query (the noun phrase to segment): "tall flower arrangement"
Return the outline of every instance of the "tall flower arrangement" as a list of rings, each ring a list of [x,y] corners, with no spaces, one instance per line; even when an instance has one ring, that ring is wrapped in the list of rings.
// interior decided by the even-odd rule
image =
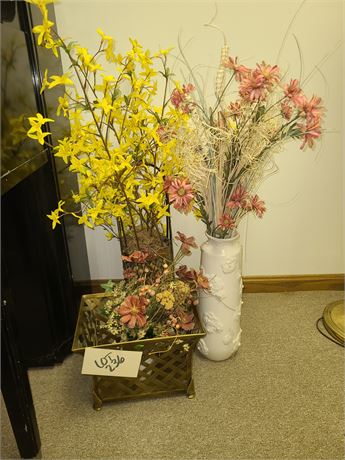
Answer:
[[[56,57],[59,52],[65,53],[70,63],[69,71],[60,76],[44,74],[42,92],[62,84],[66,89],[59,101],[57,114],[68,118],[71,125],[70,135],[58,141],[58,145],[54,148],[55,156],[62,158],[72,172],[78,174],[79,191],[74,191],[71,196],[59,202],[58,207],[49,214],[54,229],[63,215],[70,214],[83,224],[91,228],[102,226],[108,239],[120,237],[119,221],[132,239],[131,250],[139,250],[150,246],[152,240],[157,239],[164,243],[164,218],[170,214],[164,187],[164,178],[180,170],[181,163],[176,154],[176,133],[185,125],[188,114],[178,109],[171,103],[167,88],[172,75],[168,66],[168,50],[161,50],[153,54],[134,39],[130,39],[130,49],[124,54],[116,53],[113,38],[105,34],[101,29],[97,29],[100,41],[97,49],[93,53],[78,43],[59,37],[52,22],[48,19],[47,4],[53,0],[26,0],[38,7],[42,13],[42,24],[34,27],[33,32],[38,35],[38,44],[52,50]],[[43,144],[49,134],[45,129],[45,123],[55,121],[38,115],[29,118],[31,126],[28,136]],[[157,103],[159,84],[162,96],[161,104]],[[81,212],[75,209],[81,206]]]
[[[300,82],[294,78],[287,80],[281,74],[279,67],[262,62],[251,68],[240,63],[237,57],[229,56],[228,46],[224,44],[221,54],[220,64],[215,82],[215,101],[211,108],[204,94],[200,80],[192,71],[182,49],[181,54],[190,72],[191,83],[173,91],[172,101],[175,106],[190,114],[188,125],[180,134],[178,147],[180,157],[183,162],[184,175],[167,178],[165,185],[172,205],[182,213],[193,209],[195,213],[205,224],[209,235],[219,238],[227,238],[233,236],[241,219],[251,211],[260,219],[266,211],[265,203],[256,193],[259,184],[274,168],[274,155],[291,139],[301,140],[300,149],[312,148],[316,140],[321,134],[322,107],[320,98],[314,95],[307,97],[302,90]]]
[[[198,304],[197,289],[209,290],[208,280],[203,273],[179,264],[184,256],[191,254],[190,248],[198,248],[193,238],[179,232],[176,238],[181,244],[174,258],[164,250],[164,218],[169,216],[169,204],[167,200],[166,178],[178,175],[182,170],[182,161],[176,153],[179,130],[187,127],[188,109],[182,111],[167,89],[172,75],[167,64],[169,50],[160,50],[153,55],[134,39],[130,39],[131,47],[125,54],[115,53],[113,39],[98,28],[100,42],[97,50],[92,54],[78,43],[62,39],[53,28],[54,24],[48,18],[47,4],[54,0],[25,0],[41,9],[43,22],[32,30],[38,35],[38,44],[52,50],[55,56],[64,51],[70,62],[69,71],[63,75],[49,75],[44,73],[42,92],[61,84],[66,88],[59,100],[57,114],[68,118],[71,125],[71,135],[59,140],[54,150],[55,155],[67,164],[70,171],[78,175],[79,187],[68,199],[60,200],[57,208],[48,215],[54,229],[66,213],[74,216],[78,222],[91,228],[98,226],[104,228],[108,239],[122,237],[121,228],[126,227],[126,238],[133,237],[121,259],[125,262],[124,280],[114,283],[110,281],[103,286],[110,295],[96,304],[90,299],[92,308],[101,324],[96,334],[116,342],[198,332],[199,325],[194,316],[194,306]],[[44,145],[49,135],[45,125],[55,121],[38,113],[28,119],[31,126],[26,135]],[[163,82],[161,104],[155,103],[159,82]],[[176,81],[175,96],[182,89]],[[105,66],[112,68],[113,73],[107,73]],[[81,211],[72,208],[81,205]]]

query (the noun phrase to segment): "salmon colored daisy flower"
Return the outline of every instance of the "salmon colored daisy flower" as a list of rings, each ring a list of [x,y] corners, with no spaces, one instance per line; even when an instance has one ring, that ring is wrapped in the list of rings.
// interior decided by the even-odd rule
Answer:
[[[143,297],[141,297],[134,295],[128,295],[119,307],[118,312],[121,316],[120,321],[125,324],[132,329],[136,326],[140,328],[144,326],[147,321],[145,313],[146,311],[146,305],[148,304],[148,300]]]
[[[222,65],[226,68],[232,69],[234,72],[236,81],[240,81],[246,76],[250,73],[250,69],[247,67],[243,65],[238,64],[238,57],[232,58],[233,57],[228,57],[228,59]]]
[[[239,89],[239,93],[243,99],[249,102],[260,101],[264,100],[267,94],[267,89],[265,83],[265,79],[263,75],[254,73],[242,79]]]
[[[265,204],[264,201],[259,199],[258,195],[254,195],[251,199],[250,205],[251,203],[251,210],[258,216],[256,217],[262,218],[264,213],[266,210]]]
[[[262,64],[257,64],[257,67],[254,72],[257,75],[263,76],[266,86],[272,86],[272,85],[277,83],[280,81],[279,68],[277,65],[272,66],[267,64],[264,62],[260,63]]]
[[[223,230],[227,230],[232,229],[236,227],[236,221],[228,214],[225,213],[220,217],[219,222],[219,227]]]
[[[171,178],[167,178],[165,188],[168,194],[170,203],[172,204],[174,208],[183,213],[186,214],[191,211],[193,201],[194,197],[192,186],[187,179],[176,178],[171,180]]]
[[[248,194],[244,187],[242,185],[238,185],[230,197],[230,199],[226,205],[226,207],[231,209],[236,208],[244,208],[246,205]]]

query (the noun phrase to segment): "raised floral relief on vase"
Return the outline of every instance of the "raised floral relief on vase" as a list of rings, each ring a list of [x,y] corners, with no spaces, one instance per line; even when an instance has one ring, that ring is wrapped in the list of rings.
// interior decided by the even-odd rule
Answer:
[[[211,289],[209,293],[204,292],[200,294],[198,309],[199,316],[207,334],[199,343],[198,350],[210,360],[218,361],[227,359],[233,355],[239,347],[241,334],[240,319],[242,300],[242,287],[241,266],[242,250],[239,236],[237,233],[234,237],[222,239],[207,235],[207,240],[201,247],[201,267],[209,279]]]

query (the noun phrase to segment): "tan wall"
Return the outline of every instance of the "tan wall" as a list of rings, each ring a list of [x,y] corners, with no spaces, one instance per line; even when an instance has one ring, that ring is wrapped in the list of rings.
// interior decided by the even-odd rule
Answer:
[[[293,34],[297,38],[303,57],[302,79],[314,71],[312,78],[303,87],[309,97],[314,93],[321,96],[327,109],[322,140],[314,151],[300,151],[300,141],[290,143],[276,159],[280,171],[260,186],[259,195],[266,201],[268,212],[262,221],[251,217],[241,227],[241,235],[245,246],[244,275],[261,275],[339,273],[344,272],[343,231],[343,159],[342,144],[343,114],[342,60],[343,50],[339,45],[342,38],[343,6],[341,1],[313,1],[304,2],[285,41],[279,64],[292,77],[299,78],[300,70],[299,54]],[[116,39],[118,51],[127,50],[128,37],[135,37],[146,47],[154,51],[159,47],[176,46],[179,32],[184,43],[193,39],[185,50],[192,64],[201,64],[210,68],[209,79],[212,84],[213,68],[217,66],[222,39],[220,34],[203,26],[215,13],[214,1],[140,1],[88,1],[61,0],[56,6],[57,25],[62,36],[69,36],[81,42],[84,46],[94,49],[97,38],[96,28],[100,27]],[[249,67],[263,61],[274,64],[290,20],[301,4],[292,0],[264,2],[253,1],[219,1],[216,24],[226,32],[232,56],[239,56]],[[117,243],[105,241],[102,232],[87,231],[87,238],[92,278],[119,277],[122,272]],[[204,227],[190,216],[186,217],[173,214],[173,227],[195,235],[200,243],[204,240]],[[200,260],[197,253],[187,261],[197,266]],[[174,68],[178,76],[179,65]]]

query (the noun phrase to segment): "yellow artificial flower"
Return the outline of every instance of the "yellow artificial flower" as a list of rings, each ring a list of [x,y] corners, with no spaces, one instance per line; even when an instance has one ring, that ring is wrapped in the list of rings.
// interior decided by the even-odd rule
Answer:
[[[36,26],[32,29],[33,33],[38,34],[37,41],[37,42],[39,46],[47,40],[51,39],[51,33],[50,29],[54,24],[53,22],[48,20],[44,20],[42,25],[38,25]]]
[[[105,114],[108,115],[111,110],[113,110],[113,108],[108,99],[107,98],[103,98],[101,101],[97,100],[94,104],[95,107],[98,108],[102,109]]]
[[[154,54],[154,57],[166,56],[175,48],[172,46],[166,49],[160,49],[158,52]]]
[[[96,223],[96,221],[100,214],[103,214],[108,211],[104,211],[106,210],[102,209],[103,205],[103,200],[99,200],[97,203],[96,207],[92,208],[89,208],[87,212],[87,216],[91,219],[93,223]]]
[[[160,200],[158,196],[158,194],[152,193],[147,194],[142,193],[139,199],[136,200],[136,204],[137,202],[141,208],[148,208],[153,204],[160,204]]]
[[[113,39],[111,36],[104,35],[106,34],[101,30],[103,29],[98,28],[97,31],[101,37],[102,38],[102,42],[106,42],[107,44],[105,49],[105,53],[107,61],[110,62],[115,62],[115,55],[113,50],[114,46]]]
[[[70,160],[70,164],[71,162],[69,169],[70,171],[79,173],[83,173],[85,174],[87,170],[87,167],[83,165],[89,160],[85,157],[81,159],[80,159],[74,156],[72,156]]]
[[[58,140],[59,145],[55,147],[55,152],[56,150],[55,156],[58,157],[62,158],[67,165],[69,157],[73,154],[72,153],[71,144],[68,139],[67,137],[62,140]]]
[[[27,132],[27,136],[33,139],[36,139],[42,146],[44,143],[44,138],[50,134],[52,133],[48,132],[42,132],[41,126],[47,122],[54,122],[54,119],[44,118],[40,113],[36,113],[36,117],[29,117],[28,119],[31,126],[31,127]]]
[[[60,45],[61,47],[61,45],[60,41],[54,41],[54,40],[50,35],[46,40],[44,46],[47,49],[51,49],[56,58],[57,56],[58,58],[58,52],[57,50]]]
[[[231,118],[229,118],[228,121],[228,127],[234,131],[237,131],[237,126],[236,121]]]
[[[66,203],[62,200],[59,200],[58,205],[58,211],[63,212],[62,206]]]
[[[174,307],[175,298],[174,296],[170,291],[166,290],[160,293],[156,294],[156,298],[159,302],[160,304],[164,306],[166,310],[170,310]]]
[[[202,217],[202,215],[199,209],[194,207],[193,210],[193,212],[194,216],[198,219],[196,220],[200,220]]]
[[[61,110],[63,111],[63,116],[67,117],[68,115],[69,103],[68,94],[66,93],[65,92],[64,96],[58,98],[59,104],[57,110],[57,116],[60,116]]]
[[[73,199],[75,203],[80,203],[81,199],[81,196],[78,194],[76,194],[72,193],[72,199]]]
[[[73,86],[74,84],[67,74],[63,74],[62,76],[58,76],[54,75],[49,78],[52,80],[52,81],[48,83],[48,88],[51,89],[58,85],[66,85]]]
[[[49,84],[48,77],[48,71],[49,70],[45,69],[44,76],[42,82],[41,91],[40,89],[40,94],[42,94],[45,89],[48,88]]]
[[[86,68],[92,72],[94,72],[97,70],[102,70],[102,66],[101,65],[97,63],[93,63],[93,61],[96,62],[94,58],[95,57],[90,54],[89,54],[87,49],[79,46],[76,46],[75,48],[77,55],[81,62]]]
[[[52,228],[55,229],[56,225],[61,223],[59,219],[59,212],[60,211],[56,210],[51,213],[52,214],[47,214],[47,217],[52,220]]]
[[[106,230],[105,235],[108,241],[112,240],[115,236],[111,232],[107,231]]]
[[[36,117],[28,117],[29,122],[32,127],[40,127],[47,122],[54,122],[54,120],[49,118],[44,118],[39,112],[38,114],[37,112]]]
[[[157,219],[160,220],[164,217],[166,216],[169,217],[170,215],[169,210],[168,212],[169,206],[170,205],[167,205],[160,208],[157,214]]]
[[[54,3],[54,0],[25,0],[26,2],[34,5],[38,7],[42,12],[45,10],[46,10],[46,5],[53,3]]]
[[[87,226],[88,227],[92,229],[94,229],[94,225],[88,220],[88,216],[84,214],[78,219],[78,224],[82,225],[82,224]]]
[[[62,207],[65,203],[64,201],[60,200],[58,204],[58,208],[50,214],[46,216],[51,220],[52,220],[52,226],[53,230],[55,228],[57,224],[61,224],[60,220],[58,220],[62,217],[58,214],[61,212],[62,213],[64,212],[62,208]]]
[[[44,142],[44,138],[50,134],[52,133],[48,132],[43,132],[40,130],[36,130],[35,132],[31,132],[31,130],[30,129],[27,133],[27,136],[38,141],[41,145],[43,145],[45,141]]]

